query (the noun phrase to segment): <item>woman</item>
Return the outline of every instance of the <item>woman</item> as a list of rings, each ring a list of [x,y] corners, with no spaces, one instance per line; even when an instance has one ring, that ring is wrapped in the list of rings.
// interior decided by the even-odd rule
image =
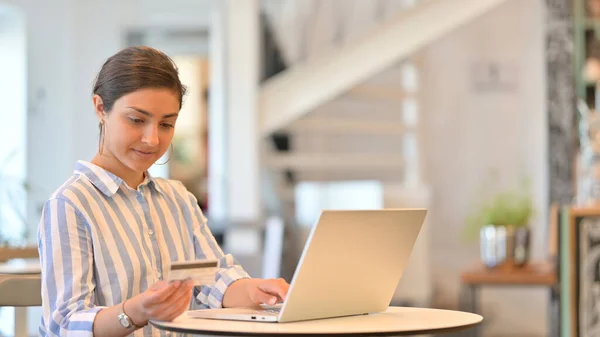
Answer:
[[[43,315],[40,328],[40,336],[127,336],[154,336],[164,334],[148,325],[149,320],[172,320],[189,308],[192,300],[202,307],[228,307],[257,305],[261,303],[271,304],[285,299],[289,285],[283,279],[273,280],[253,279],[228,255],[224,255],[210,232],[196,199],[178,182],[150,177],[147,171],[170,147],[185,91],[172,60],[159,51],[146,47],[134,47],[120,51],[105,62],[95,81],[92,100],[100,125],[100,142],[98,152],[91,162],[79,161],[72,176],[53,194],[44,207],[39,229],[39,250],[42,267],[42,285]],[[163,278],[172,261],[207,259],[220,259],[220,268],[214,284],[194,291],[191,281],[166,282]]]

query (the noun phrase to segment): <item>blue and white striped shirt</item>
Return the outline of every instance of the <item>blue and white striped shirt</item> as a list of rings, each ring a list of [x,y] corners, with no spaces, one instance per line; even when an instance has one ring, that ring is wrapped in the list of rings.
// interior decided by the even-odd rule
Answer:
[[[171,262],[210,258],[220,259],[221,270],[217,273],[214,285],[203,287],[196,297],[198,307],[221,307],[224,292],[233,281],[249,276],[234,260],[231,255],[224,255],[210,231],[194,196],[179,182],[148,177],[136,189],[132,189],[119,177],[89,162],[79,161],[76,165],[74,175],[53,194],[44,207],[38,233],[40,258],[42,269],[42,289],[43,313],[39,332],[41,336],[93,336],[92,327],[95,316],[102,308],[115,305],[144,291],[157,282],[168,272]],[[135,332],[134,336],[164,336],[169,334],[147,326]]]

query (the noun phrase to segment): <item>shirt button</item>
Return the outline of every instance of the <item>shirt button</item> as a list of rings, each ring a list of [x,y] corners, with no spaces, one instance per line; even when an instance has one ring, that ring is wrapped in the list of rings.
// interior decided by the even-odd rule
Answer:
[[[151,237],[154,233],[154,231],[150,229],[148,232],[148,233]]]

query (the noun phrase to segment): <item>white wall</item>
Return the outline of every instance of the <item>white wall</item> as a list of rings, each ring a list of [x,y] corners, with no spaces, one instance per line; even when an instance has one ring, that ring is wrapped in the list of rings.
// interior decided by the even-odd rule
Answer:
[[[0,101],[2,105],[0,112],[0,141],[0,189],[0,236],[4,235],[4,239],[12,237],[11,242],[17,243],[16,239],[20,239],[25,226],[19,217],[25,210],[26,197],[25,190],[20,187],[26,176],[26,99],[26,54],[25,23],[23,14],[14,7],[0,5]]]
[[[533,257],[545,257],[547,206],[547,130],[545,96],[544,25],[544,4],[538,0],[512,0],[493,11],[428,47],[424,53],[422,79],[422,118],[426,179],[434,188],[430,220],[433,226],[432,236],[434,281],[448,301],[457,301],[460,269],[479,259],[477,242],[469,243],[462,239],[464,221],[476,196],[475,192],[486,177],[489,168],[499,169],[504,184],[516,184],[521,172],[528,174],[532,180],[533,192],[537,215],[533,222]],[[510,290],[484,289],[480,298],[486,318],[485,331],[510,334],[518,332],[546,337],[547,291],[540,289],[528,288]],[[492,61],[497,62],[509,88],[505,90],[497,86],[487,91],[474,88],[475,77],[484,80],[485,73],[473,73],[475,68]]]

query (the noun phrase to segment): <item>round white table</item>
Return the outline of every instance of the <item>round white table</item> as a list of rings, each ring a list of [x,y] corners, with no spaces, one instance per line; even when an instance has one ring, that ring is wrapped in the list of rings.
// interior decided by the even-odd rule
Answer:
[[[324,335],[379,336],[383,335],[391,336],[454,332],[472,327],[480,323],[484,318],[479,315],[465,312],[435,309],[400,307],[390,307],[384,312],[374,314],[296,322],[283,323],[250,322],[188,318],[186,312],[171,322],[150,321],[152,325],[159,329],[182,333],[216,335],[244,336],[267,335]]]

